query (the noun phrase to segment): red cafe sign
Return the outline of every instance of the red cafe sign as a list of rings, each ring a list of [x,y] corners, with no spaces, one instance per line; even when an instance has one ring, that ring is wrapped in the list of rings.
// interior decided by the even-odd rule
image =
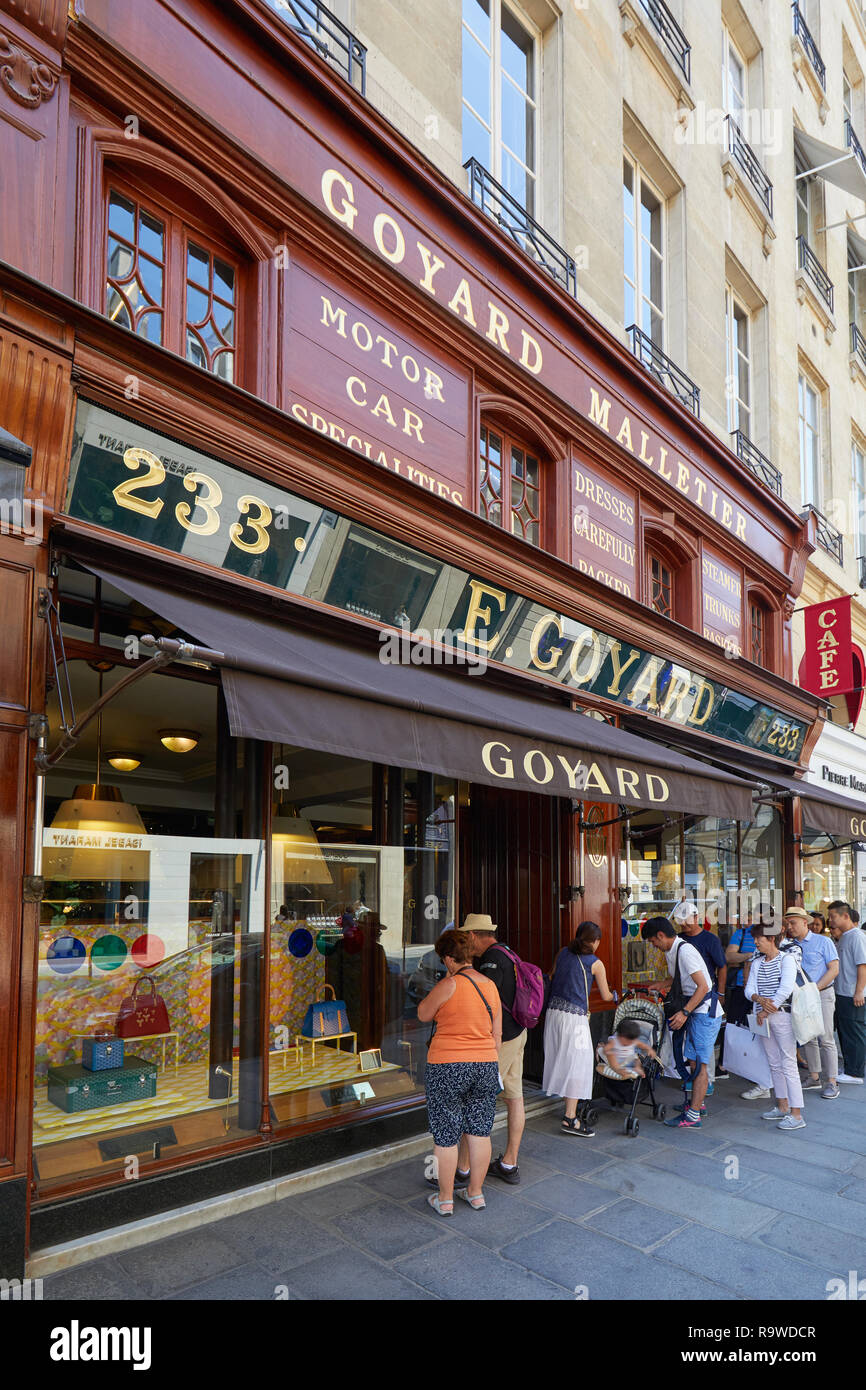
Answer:
[[[854,686],[850,595],[803,608],[805,627],[805,652],[800,669],[800,683],[802,687],[826,698],[851,691]]]

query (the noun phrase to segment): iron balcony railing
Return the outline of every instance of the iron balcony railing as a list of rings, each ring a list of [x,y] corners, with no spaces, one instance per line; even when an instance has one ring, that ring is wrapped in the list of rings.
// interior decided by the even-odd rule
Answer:
[[[822,88],[826,90],[826,68],[814,39],[806,23],[799,4],[795,0],[792,6],[794,34],[799,37]]]
[[[756,448],[741,429],[732,432],[733,449],[737,456],[764,485],[778,497],[782,496],[782,474],[761,451]]]
[[[859,589],[866,589],[866,556],[860,556],[858,559],[859,585]]]
[[[526,254],[542,267],[574,297],[577,293],[576,262],[521,205],[475,158],[470,158],[463,167],[469,172],[469,195],[472,201],[510,236]]]
[[[686,81],[690,83],[690,46],[683,32],[677,23],[664,0],[640,0],[641,6],[677,66],[682,72]]]
[[[773,214],[773,187],[754,152],[745,140],[737,124],[731,115],[726,118],[728,142],[728,150],[737,162],[752,185],[771,218]]]
[[[298,33],[321,57],[339,70],[362,95],[366,96],[366,63],[367,49],[347,27],[319,0],[268,0],[269,5],[276,11],[286,24]]]
[[[819,546],[841,566],[844,562],[843,536],[832,524],[813,504],[810,509],[814,513],[816,520],[816,537]]]
[[[860,166],[862,172],[866,175],[866,152],[854,131],[851,123],[850,118],[846,118],[844,125],[846,144],[847,148],[851,150]]]
[[[797,239],[798,255],[798,268],[805,272],[832,314],[834,302],[834,286],[823,266],[810,247],[804,236],[800,235]]]
[[[700,391],[697,385],[638,326],[633,324],[626,331],[630,338],[632,351],[646,369],[689,409],[698,417],[700,416]]]
[[[850,323],[851,347],[851,352],[857,355],[860,359],[862,365],[866,368],[866,338],[855,323]]]

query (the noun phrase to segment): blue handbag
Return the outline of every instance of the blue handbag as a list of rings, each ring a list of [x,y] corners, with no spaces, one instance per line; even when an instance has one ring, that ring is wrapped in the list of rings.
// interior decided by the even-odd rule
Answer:
[[[321,992],[326,997],[309,1005],[302,1024],[301,1035],[310,1039],[318,1039],[344,1034],[350,1031],[347,1009],[344,1001],[336,999],[335,991],[331,985],[326,983]],[[327,991],[330,991],[332,998],[327,999]]]

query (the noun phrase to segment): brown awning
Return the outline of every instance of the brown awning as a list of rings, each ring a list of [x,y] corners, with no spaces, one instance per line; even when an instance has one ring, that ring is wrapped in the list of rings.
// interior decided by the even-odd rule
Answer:
[[[800,797],[803,827],[849,841],[866,839],[866,801],[857,801],[839,794],[818,784],[780,772],[748,769],[742,764],[726,758],[722,765],[738,775],[751,778],[755,783],[768,785],[774,790],[786,796],[791,795]]]
[[[95,574],[225,657],[220,663],[231,729],[234,735],[296,745],[491,785],[569,797],[748,820],[752,816],[751,784],[735,775],[713,769],[684,754],[551,702],[544,694],[516,693],[497,687],[487,676],[444,674],[440,668],[382,663],[378,654],[281,622],[260,618],[89,565]]]

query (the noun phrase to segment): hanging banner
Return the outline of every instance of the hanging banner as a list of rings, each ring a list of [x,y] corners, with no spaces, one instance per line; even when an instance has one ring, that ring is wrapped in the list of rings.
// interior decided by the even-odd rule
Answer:
[[[837,599],[807,606],[803,611],[805,624],[805,653],[800,670],[801,687],[826,698],[850,692],[854,686],[850,596],[844,596]]]

